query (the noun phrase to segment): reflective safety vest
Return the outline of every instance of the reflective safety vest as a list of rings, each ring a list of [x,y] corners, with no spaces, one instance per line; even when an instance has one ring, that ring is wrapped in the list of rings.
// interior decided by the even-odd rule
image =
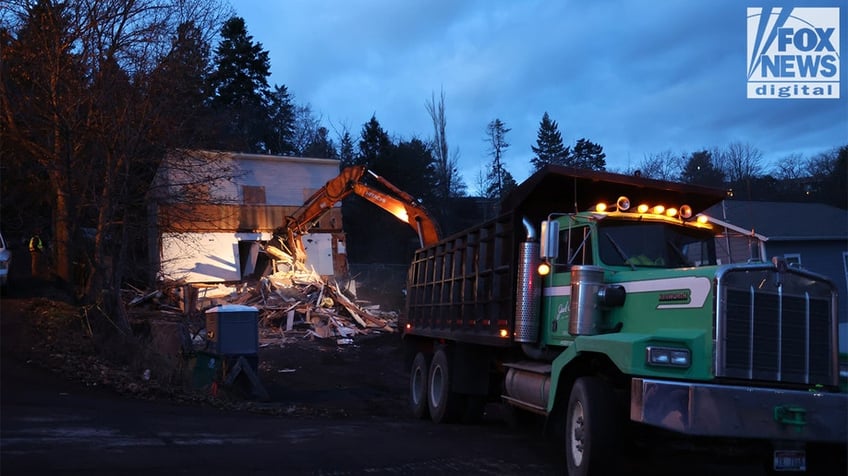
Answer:
[[[30,239],[29,244],[29,251],[31,252],[42,251],[43,247],[42,241],[41,240],[39,236],[34,236]]]

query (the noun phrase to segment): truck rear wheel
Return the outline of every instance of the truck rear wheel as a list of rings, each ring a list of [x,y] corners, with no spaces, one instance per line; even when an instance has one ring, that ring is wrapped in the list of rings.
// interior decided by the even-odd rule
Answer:
[[[418,352],[413,361],[410,372],[410,387],[409,402],[414,416],[419,419],[423,419],[429,417],[428,400],[428,392],[429,364],[427,356],[422,352]]]
[[[461,396],[452,391],[451,378],[451,371],[447,354],[444,349],[439,349],[435,353],[430,364],[427,395],[428,408],[431,420],[437,423],[447,423],[456,421],[461,414],[463,408]]]
[[[568,474],[572,476],[586,476],[592,474],[613,474],[613,462],[617,457],[616,452],[618,433],[616,427],[613,391],[609,384],[597,377],[581,377],[576,380],[570,394],[566,411],[566,425],[565,444]]]

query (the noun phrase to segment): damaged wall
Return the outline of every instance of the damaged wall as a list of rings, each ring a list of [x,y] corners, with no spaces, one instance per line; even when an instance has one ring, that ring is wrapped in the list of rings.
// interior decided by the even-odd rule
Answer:
[[[318,189],[339,173],[339,161],[332,160],[206,151],[180,151],[166,159],[157,174],[156,182],[159,195],[151,195],[151,243],[159,244],[151,252],[151,269],[157,270],[156,279],[179,280],[191,283],[239,281],[257,272],[272,271],[268,258],[261,251],[262,245],[273,237],[273,232]],[[306,264],[322,275],[343,275],[348,271],[340,202],[319,219],[303,240],[309,254]],[[220,175],[226,169],[229,178],[213,177],[212,173]],[[204,171],[210,171],[209,178],[197,177]]]

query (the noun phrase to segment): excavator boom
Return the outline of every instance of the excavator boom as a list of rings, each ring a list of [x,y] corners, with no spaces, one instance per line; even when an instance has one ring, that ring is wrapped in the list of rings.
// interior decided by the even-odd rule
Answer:
[[[404,193],[411,200],[400,200],[361,183],[355,183],[354,188],[354,193],[382,208],[400,220],[411,226],[418,233],[420,246],[424,247],[439,241],[439,232],[436,224],[422,207]]]
[[[351,194],[356,194],[390,213],[413,228],[417,234],[422,247],[435,243],[441,238],[437,224],[422,206],[412,196],[396,187],[387,180],[361,165],[345,167],[337,177],[330,180],[320,189],[313,193],[295,213],[288,217],[283,229],[277,231],[285,245],[298,261],[305,261],[305,253],[300,238],[304,234],[311,228],[312,224],[337,203]],[[388,191],[387,193],[362,182],[366,173]]]
[[[318,219],[337,203],[352,193],[352,185],[359,182],[368,170],[363,166],[351,166],[343,169],[338,176],[331,179],[321,188],[315,191],[289,219],[289,227],[294,226],[298,228],[309,226]]]

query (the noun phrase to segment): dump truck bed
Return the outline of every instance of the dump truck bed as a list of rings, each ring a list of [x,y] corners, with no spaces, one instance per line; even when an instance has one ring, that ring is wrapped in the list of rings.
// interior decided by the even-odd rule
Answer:
[[[514,322],[516,260],[518,241],[516,215],[509,213],[449,237],[436,244],[417,251],[409,270],[405,334],[498,346],[508,346],[513,344],[512,338]]]

